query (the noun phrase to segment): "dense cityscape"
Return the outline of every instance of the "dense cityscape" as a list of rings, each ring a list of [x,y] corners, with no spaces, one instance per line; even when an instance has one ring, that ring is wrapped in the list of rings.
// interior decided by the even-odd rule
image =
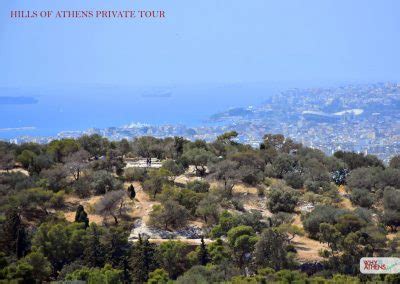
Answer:
[[[363,85],[351,85],[332,88],[292,89],[271,97],[259,105],[240,108],[234,108],[214,115],[208,118],[202,126],[190,127],[183,125],[152,125],[140,123],[134,123],[120,127],[111,127],[103,129],[89,129],[85,131],[62,131],[55,137],[18,137],[10,141],[18,144],[31,141],[45,143],[53,139],[77,137],[86,134],[99,134],[112,140],[127,139],[148,135],[156,137],[181,136],[192,140],[199,139],[210,141],[216,138],[220,134],[229,130],[236,130],[239,134],[238,141],[257,147],[265,133],[281,133],[307,146],[320,149],[329,155],[338,150],[345,150],[373,154],[387,162],[394,154],[399,153],[400,147],[400,84],[394,83],[378,83]]]

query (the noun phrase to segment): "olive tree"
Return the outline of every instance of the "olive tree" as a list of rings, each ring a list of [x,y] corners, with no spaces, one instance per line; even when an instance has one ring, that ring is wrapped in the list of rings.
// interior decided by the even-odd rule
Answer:
[[[95,208],[96,212],[97,212],[105,217],[111,216],[114,218],[115,224],[118,224],[118,218],[122,216],[122,214],[124,211],[125,207],[125,203],[126,191],[122,190],[117,190],[115,191],[110,191],[105,194],[102,199],[95,204]]]

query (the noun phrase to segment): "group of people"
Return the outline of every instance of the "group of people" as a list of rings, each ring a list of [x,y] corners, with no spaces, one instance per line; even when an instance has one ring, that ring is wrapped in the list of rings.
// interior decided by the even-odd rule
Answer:
[[[151,162],[152,164],[151,158],[147,158],[146,161],[147,166],[150,167],[151,167]]]

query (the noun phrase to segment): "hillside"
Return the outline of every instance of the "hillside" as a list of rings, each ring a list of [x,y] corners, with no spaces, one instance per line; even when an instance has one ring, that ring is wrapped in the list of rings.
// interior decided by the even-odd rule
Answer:
[[[340,151],[329,157],[317,150],[306,147],[280,135],[266,135],[259,149],[234,142],[237,133],[233,131],[220,136],[212,143],[198,140],[193,142],[178,137],[163,139],[144,137],[129,141],[111,142],[97,135],[54,141],[47,145],[31,144],[16,145],[5,143],[1,144],[0,200],[2,240],[0,247],[4,261],[0,276],[8,280],[19,278],[28,280],[81,279],[82,272],[100,275],[112,275],[123,282],[144,282],[151,278],[164,277],[179,281],[185,277],[204,277],[208,282],[233,281],[246,277],[251,281],[259,277],[267,281],[281,281],[285,276],[303,279],[323,274],[327,281],[341,277],[355,282],[359,276],[359,258],[366,256],[398,256],[400,240],[397,231],[400,224],[400,159],[395,156],[387,167],[375,156]]]

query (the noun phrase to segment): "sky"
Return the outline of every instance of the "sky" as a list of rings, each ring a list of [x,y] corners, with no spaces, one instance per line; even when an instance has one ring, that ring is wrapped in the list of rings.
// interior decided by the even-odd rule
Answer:
[[[400,16],[400,1],[336,0],[290,0],[269,1],[265,0],[242,1],[236,0],[204,0],[200,1],[168,0],[3,0],[0,9],[0,87],[16,87],[93,84],[134,85],[236,83],[244,84],[255,82],[287,82],[312,83],[397,81],[400,77]],[[10,10],[44,10],[164,10],[167,18],[142,20],[120,19],[10,19]]]

